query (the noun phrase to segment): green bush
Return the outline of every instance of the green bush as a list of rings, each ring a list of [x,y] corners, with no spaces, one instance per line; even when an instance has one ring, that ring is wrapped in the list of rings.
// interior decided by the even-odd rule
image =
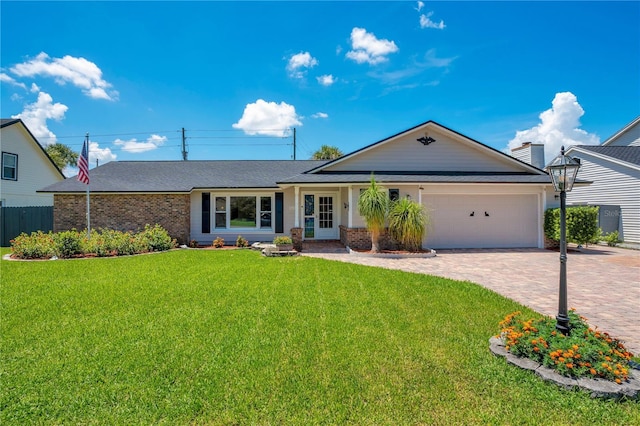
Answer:
[[[618,243],[622,242],[619,238],[619,233],[617,230],[608,234],[603,237],[604,241],[606,242],[608,246],[613,247],[617,246]]]
[[[54,250],[56,255],[61,258],[70,258],[76,255],[83,253],[82,246],[82,235],[74,229],[53,234],[53,238],[55,246]]]
[[[236,247],[244,248],[249,246],[249,242],[245,238],[240,235],[239,234],[236,240]]]
[[[95,255],[101,257],[106,256],[129,255],[146,252],[167,250],[175,247],[176,243],[160,225],[150,226],[146,224],[145,230],[135,235],[129,232],[124,232],[107,229],[100,229],[92,231],[90,239],[86,235],[86,231],[80,232],[74,230],[66,231],[54,234],[50,232],[46,234],[40,231],[28,235],[23,233],[11,241],[11,249],[13,257],[25,259],[47,259],[56,256],[63,258],[68,258],[80,255]]]
[[[14,257],[25,259],[48,259],[55,255],[55,246],[54,237],[51,232],[45,234],[41,230],[30,234],[22,233],[11,241],[11,251]]]
[[[145,225],[145,229],[136,235],[138,249],[148,252],[169,250],[177,245],[171,238],[167,231],[156,223],[153,227],[147,224]]]
[[[399,242],[402,248],[409,251],[416,252],[422,248],[422,241],[426,229],[427,219],[423,206],[419,203],[405,197],[400,199],[392,204],[389,213],[389,231],[392,237]]]
[[[598,217],[598,206],[575,206],[566,209],[566,229],[567,241],[579,244],[588,244],[597,238],[599,230],[597,221]],[[545,210],[544,223],[544,229],[545,235],[548,239],[558,241],[560,240],[560,213],[559,208]]]

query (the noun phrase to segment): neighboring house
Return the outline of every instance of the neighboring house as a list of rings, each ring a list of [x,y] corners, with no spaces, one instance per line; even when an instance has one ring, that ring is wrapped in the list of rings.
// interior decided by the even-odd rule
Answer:
[[[44,186],[64,180],[64,176],[22,121],[18,119],[1,119],[0,124],[1,177],[0,182],[0,204],[1,208],[0,223],[0,245],[5,246],[10,245],[10,240],[23,232],[28,233],[39,230],[50,231],[53,225],[53,195],[35,192]]]
[[[51,194],[39,193],[35,192],[42,187],[65,179],[64,175],[58,168],[22,121],[21,119],[1,119],[0,130],[0,144],[2,155],[2,174],[1,178],[0,199],[3,207],[42,206],[53,206],[53,198]]]
[[[377,181],[388,189],[391,198],[408,196],[424,205],[429,212],[431,225],[422,245],[432,248],[479,248],[544,247],[543,214],[548,203],[554,203],[554,192],[549,176],[542,170],[507,155],[432,121],[429,121],[332,161],[183,161],[111,162],[91,170],[91,227],[108,227],[123,230],[140,229],[147,223],[159,223],[181,242],[194,240],[207,245],[218,236],[233,244],[239,234],[251,241],[270,241],[275,235],[290,234],[297,240],[338,240],[353,248],[365,248],[370,242],[362,217],[358,214],[357,205],[360,190],[368,186],[372,172]],[[43,193],[54,193],[54,229],[85,228],[86,187],[73,177],[42,189]]]
[[[574,146],[567,150],[567,154],[582,161],[578,174],[579,179],[593,181],[592,186],[575,188],[567,194],[567,200],[569,204],[585,204],[601,206],[600,211],[600,223],[605,233],[618,229],[621,239],[629,243],[640,244],[640,116],[599,146]]]

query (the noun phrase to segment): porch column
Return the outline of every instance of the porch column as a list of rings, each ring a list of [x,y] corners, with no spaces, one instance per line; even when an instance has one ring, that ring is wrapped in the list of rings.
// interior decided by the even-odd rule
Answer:
[[[300,228],[299,210],[300,212],[299,200],[300,196],[299,191],[299,187],[295,185],[294,189],[295,193],[294,200],[295,209],[294,216],[294,227],[298,228],[299,226]]]
[[[348,228],[352,228],[353,226],[353,211],[354,207],[353,202],[353,187],[349,185],[348,190],[348,207],[349,205],[348,214]]]

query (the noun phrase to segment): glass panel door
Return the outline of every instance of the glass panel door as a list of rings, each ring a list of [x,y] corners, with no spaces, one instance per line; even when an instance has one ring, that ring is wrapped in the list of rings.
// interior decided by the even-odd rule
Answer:
[[[319,226],[320,229],[328,229],[333,228],[333,196],[318,196]]]
[[[304,238],[308,238],[312,239],[315,238],[315,196],[312,194],[304,194]]]

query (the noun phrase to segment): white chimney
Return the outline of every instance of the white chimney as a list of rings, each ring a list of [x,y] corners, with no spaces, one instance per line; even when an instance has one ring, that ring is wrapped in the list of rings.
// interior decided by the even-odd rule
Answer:
[[[545,166],[544,149],[544,144],[535,144],[531,142],[524,142],[521,147],[518,147],[511,150],[511,156],[519,160],[534,166],[542,170]]]

